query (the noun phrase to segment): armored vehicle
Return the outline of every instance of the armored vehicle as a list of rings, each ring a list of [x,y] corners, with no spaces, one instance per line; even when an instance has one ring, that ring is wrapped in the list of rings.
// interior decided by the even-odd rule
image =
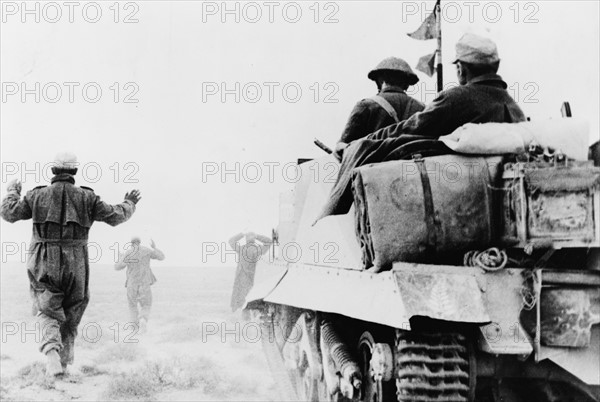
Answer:
[[[371,401],[599,401],[600,395],[600,268],[598,258],[600,243],[600,169],[591,161],[578,161],[541,151],[536,159],[533,148],[526,158],[508,159],[502,156],[444,155],[375,164],[355,169],[353,181],[354,203],[350,213],[315,220],[329,196],[340,165],[332,156],[299,162],[300,179],[289,192],[280,196],[279,225],[273,233],[277,244],[271,255],[258,263],[256,284],[247,299],[246,307],[258,312],[266,355],[284,399],[306,401],[356,400]]]

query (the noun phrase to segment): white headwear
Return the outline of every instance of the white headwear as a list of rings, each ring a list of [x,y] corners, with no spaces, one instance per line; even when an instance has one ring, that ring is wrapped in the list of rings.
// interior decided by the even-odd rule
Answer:
[[[497,46],[492,40],[472,33],[467,33],[460,38],[456,45],[456,59],[454,62],[460,61],[473,64],[491,64],[499,61]]]
[[[55,157],[53,165],[55,168],[66,169],[74,169],[78,167],[78,164],[76,155],[70,152],[59,152]]]

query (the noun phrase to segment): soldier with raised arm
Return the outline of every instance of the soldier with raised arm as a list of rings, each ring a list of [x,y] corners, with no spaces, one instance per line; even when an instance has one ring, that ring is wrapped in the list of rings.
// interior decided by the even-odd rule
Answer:
[[[141,194],[137,189],[126,194],[123,202],[112,206],[104,202],[90,188],[75,186],[75,176],[77,172],[77,157],[67,152],[56,155],[52,170],[54,175],[49,186],[39,186],[29,191],[21,199],[21,184],[17,179],[8,184],[8,193],[2,202],[0,214],[4,220],[12,223],[21,220],[33,219],[33,231],[27,267],[32,297],[42,333],[40,351],[47,356],[47,374],[59,376],[74,359],[74,342],[80,322],[89,301],[89,267],[87,243],[90,228],[96,220],[115,226],[128,220],[133,215]]]
[[[231,300],[231,305],[232,311],[236,311],[244,305],[245,299],[254,283],[256,264],[261,257],[268,251],[272,243],[272,239],[266,236],[258,235],[252,232],[240,233],[232,237],[229,241],[231,248],[236,251],[238,257],[238,261]],[[239,241],[245,237],[245,244],[240,246]]]
[[[121,270],[127,268],[126,275],[127,277],[125,285],[127,289],[127,296],[131,322],[139,326],[140,331],[143,333],[147,330],[147,324],[152,305],[152,295],[151,286],[156,282],[156,278],[153,273],[150,267],[150,260],[155,259],[161,261],[165,259],[164,253],[156,247],[155,242],[151,239],[149,248],[141,245],[141,239],[135,235],[127,245],[125,252],[121,253],[118,261],[115,265],[115,270]]]

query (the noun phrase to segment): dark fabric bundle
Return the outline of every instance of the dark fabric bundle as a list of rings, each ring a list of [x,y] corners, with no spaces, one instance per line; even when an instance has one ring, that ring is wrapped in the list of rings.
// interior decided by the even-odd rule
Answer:
[[[356,234],[361,248],[364,268],[375,266],[378,270],[389,269],[395,261],[416,262],[427,262],[445,254],[489,247],[493,240],[493,201],[492,190],[497,184],[500,157],[483,158],[454,155],[439,156],[387,162],[360,167],[354,171],[353,188],[356,215],[355,224]]]

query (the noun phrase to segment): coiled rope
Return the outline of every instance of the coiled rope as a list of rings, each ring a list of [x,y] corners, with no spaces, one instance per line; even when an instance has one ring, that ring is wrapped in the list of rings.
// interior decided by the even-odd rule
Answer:
[[[495,247],[493,247],[483,251],[472,250],[465,253],[463,261],[465,266],[479,267],[489,272],[497,271],[502,269],[507,265],[508,259],[506,252]]]
[[[479,267],[489,272],[493,272],[498,271],[506,267],[509,259],[505,251],[494,247],[483,251],[471,250],[464,254],[464,265],[467,266]],[[526,268],[523,272],[523,284],[520,289],[520,293],[522,298],[522,309],[530,311],[537,305],[540,292],[541,282],[538,272]],[[511,260],[512,264],[516,261]]]

